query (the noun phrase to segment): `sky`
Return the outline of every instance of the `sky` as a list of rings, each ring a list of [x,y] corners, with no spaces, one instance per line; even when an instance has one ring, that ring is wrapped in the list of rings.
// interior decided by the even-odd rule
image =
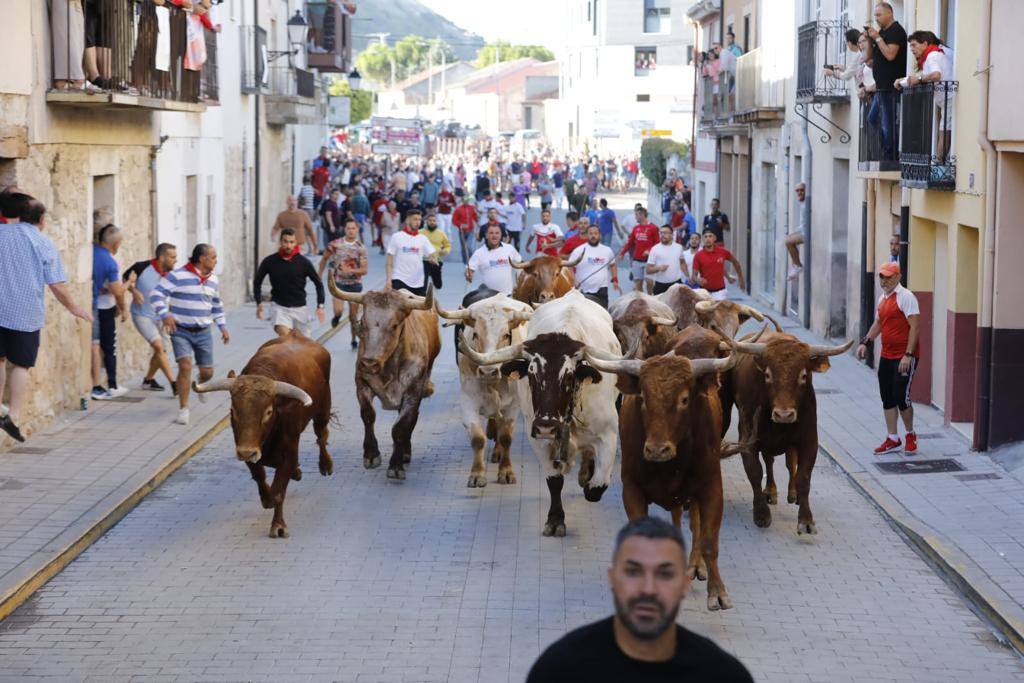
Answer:
[[[562,0],[518,0],[511,4],[505,0],[419,0],[425,5],[462,28],[480,35],[489,41],[504,40],[517,44],[541,44],[558,54],[564,43]]]

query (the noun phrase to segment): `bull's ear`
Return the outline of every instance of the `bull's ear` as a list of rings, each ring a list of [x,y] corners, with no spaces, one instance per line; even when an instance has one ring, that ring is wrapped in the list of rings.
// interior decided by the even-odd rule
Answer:
[[[640,390],[639,383],[637,377],[628,373],[618,373],[617,376],[616,387],[623,395],[640,395]]]
[[[501,367],[501,373],[507,377],[517,380],[523,377],[527,374],[528,366],[527,360],[523,359],[518,359],[504,363]]]
[[[589,382],[595,384],[600,382],[602,378],[601,372],[597,370],[591,365],[585,361],[581,361],[577,365],[575,373],[577,379],[581,384]]]
[[[817,356],[811,358],[809,362],[808,369],[812,372],[825,373],[831,368],[828,356]]]
[[[234,370],[230,370],[227,375],[228,378],[235,378],[236,376],[236,374]]]

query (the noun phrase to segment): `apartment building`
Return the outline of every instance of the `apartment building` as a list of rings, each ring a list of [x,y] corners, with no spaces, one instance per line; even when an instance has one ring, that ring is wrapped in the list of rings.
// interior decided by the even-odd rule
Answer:
[[[564,149],[577,149],[587,146],[591,151],[615,153],[637,152],[645,131],[656,131],[680,141],[690,139],[693,133],[693,33],[686,15],[687,0],[567,0],[564,7],[568,15],[566,46],[560,65],[560,94],[558,99],[548,101],[545,108],[545,134],[555,145]]]

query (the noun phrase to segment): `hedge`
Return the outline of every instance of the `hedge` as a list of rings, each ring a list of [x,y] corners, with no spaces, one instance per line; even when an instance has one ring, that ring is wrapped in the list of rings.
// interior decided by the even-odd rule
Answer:
[[[665,182],[667,171],[667,162],[674,153],[684,158],[690,153],[690,147],[688,143],[680,143],[668,138],[648,138],[643,140],[641,147],[640,160],[640,169],[644,176],[656,187],[660,187]]]

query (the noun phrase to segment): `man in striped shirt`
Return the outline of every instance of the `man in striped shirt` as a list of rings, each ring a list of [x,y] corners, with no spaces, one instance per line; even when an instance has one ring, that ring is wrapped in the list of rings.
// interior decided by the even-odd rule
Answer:
[[[193,357],[199,369],[199,381],[204,382],[213,377],[213,345],[210,327],[214,323],[219,327],[223,342],[227,344],[230,339],[222,303],[219,296],[218,278],[213,274],[217,261],[217,251],[209,244],[197,244],[194,248],[191,257],[185,267],[169,272],[150,293],[149,302],[153,310],[170,334],[173,350],[178,366],[177,384],[180,411],[175,423],[185,425],[189,423],[188,401]]]

